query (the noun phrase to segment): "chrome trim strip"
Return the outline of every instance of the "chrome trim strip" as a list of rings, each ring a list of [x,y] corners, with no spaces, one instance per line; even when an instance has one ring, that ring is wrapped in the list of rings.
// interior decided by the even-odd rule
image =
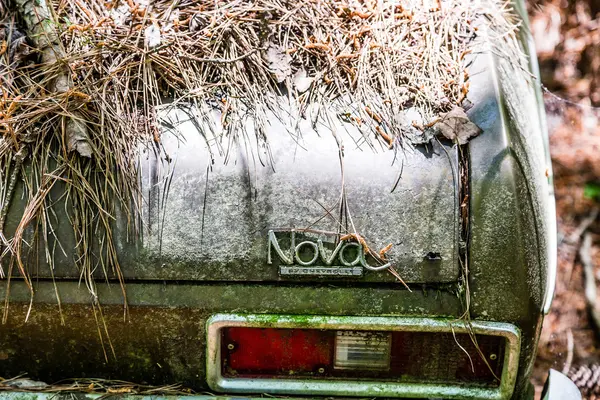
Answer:
[[[547,274],[547,286],[543,306],[543,311],[546,316],[549,313],[551,309],[552,302],[554,298],[557,278],[558,254],[558,230],[556,216],[556,205],[553,190],[552,183],[549,183],[551,191],[548,201],[548,213],[547,220],[548,224],[547,231]]]
[[[509,399],[513,392],[518,370],[520,347],[520,330],[513,325],[505,323],[478,321],[471,321],[471,328],[474,333],[500,336],[506,338],[507,344],[500,386],[494,389],[451,385],[384,382],[359,382],[355,381],[312,379],[308,380],[294,379],[226,378],[221,375],[221,337],[220,330],[227,327],[266,327],[316,329],[346,329],[424,332],[447,332],[468,333],[468,328],[464,322],[451,319],[388,317],[313,316],[257,314],[253,315],[231,314],[216,314],[207,321],[207,357],[206,361],[207,381],[211,389],[219,392],[242,393],[259,393],[325,396],[353,396],[425,398],[438,397],[452,399],[489,399],[502,400]]]

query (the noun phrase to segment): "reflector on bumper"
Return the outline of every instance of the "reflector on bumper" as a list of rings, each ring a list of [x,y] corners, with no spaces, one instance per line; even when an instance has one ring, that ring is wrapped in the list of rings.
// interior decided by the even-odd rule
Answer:
[[[390,333],[381,332],[349,331],[336,331],[334,369],[341,369],[364,370],[377,370],[386,371],[390,369],[391,347],[392,342]]]

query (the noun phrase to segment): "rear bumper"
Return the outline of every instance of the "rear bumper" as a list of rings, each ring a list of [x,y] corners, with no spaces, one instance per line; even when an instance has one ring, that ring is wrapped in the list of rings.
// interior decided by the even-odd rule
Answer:
[[[230,396],[226,395],[222,396],[206,395],[146,395],[124,394],[92,394],[80,392],[58,393],[11,391],[0,392],[0,400],[97,400],[104,399],[108,397],[112,400],[254,400],[263,399],[259,397],[256,398],[240,396]],[[572,381],[562,374],[551,369],[542,396],[542,400],[560,400],[564,399],[575,400],[581,400],[581,395],[578,389]],[[295,400],[292,398],[286,398],[286,400]]]
[[[105,399],[109,396],[111,400],[200,400],[250,400],[250,398],[230,397],[226,396],[198,395],[188,395],[184,396],[172,395],[166,396],[144,395],[122,394],[112,394],[108,395],[102,394],[92,394],[79,392],[69,393],[49,393],[11,391],[0,393],[0,400],[92,400]]]
[[[72,392],[63,391],[59,392],[53,391],[42,392],[26,391],[1,391],[2,387],[0,385],[0,400],[98,400],[110,398],[112,400],[245,400],[264,399],[260,396],[255,398],[243,396],[222,395],[218,396],[210,394],[204,395],[143,395],[127,393],[112,393],[102,394],[98,393]],[[581,395],[578,389],[572,381],[564,375],[554,370],[550,370],[542,395],[542,400],[581,400]],[[517,394],[515,396],[520,399],[529,400],[533,399],[532,395],[523,397]],[[295,400],[290,397],[286,397],[286,400]],[[311,388],[307,388],[307,392],[312,392]],[[487,397],[481,397],[481,399],[487,399]],[[311,396],[312,399],[317,396]]]
[[[560,399],[578,400],[582,399],[581,393],[575,384],[565,375],[555,370],[550,369],[542,396],[542,400],[562,400]]]

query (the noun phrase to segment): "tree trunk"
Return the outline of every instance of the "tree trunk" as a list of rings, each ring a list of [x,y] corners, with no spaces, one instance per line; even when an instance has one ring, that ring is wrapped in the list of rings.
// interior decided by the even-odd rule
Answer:
[[[13,0],[16,10],[24,24],[27,35],[41,54],[41,64],[46,65],[59,64],[66,56],[55,29],[57,22],[52,11],[45,0]],[[79,114],[75,112],[66,122],[65,127],[68,150],[77,151],[81,156],[92,157],[92,148],[89,141],[88,129]],[[62,65],[59,72],[55,77],[51,77],[47,89],[51,92],[66,93],[74,86],[70,76],[70,72],[67,65]]]

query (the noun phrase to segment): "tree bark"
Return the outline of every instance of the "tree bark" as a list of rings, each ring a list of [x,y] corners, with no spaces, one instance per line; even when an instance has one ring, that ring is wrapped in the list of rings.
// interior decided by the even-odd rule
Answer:
[[[56,31],[58,24],[46,0],[13,0],[16,10],[24,24],[27,35],[39,51],[42,65],[60,64],[65,58],[65,54]],[[70,151],[77,151],[81,156],[91,157],[92,153],[87,126],[81,121],[85,120],[75,111],[73,116],[69,117],[65,126],[67,141],[67,146]],[[70,72],[67,65],[62,65],[57,76],[52,78],[47,89],[51,92],[66,93],[74,86],[70,76]]]

